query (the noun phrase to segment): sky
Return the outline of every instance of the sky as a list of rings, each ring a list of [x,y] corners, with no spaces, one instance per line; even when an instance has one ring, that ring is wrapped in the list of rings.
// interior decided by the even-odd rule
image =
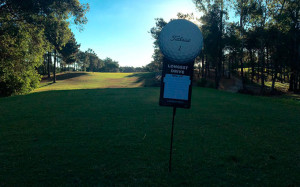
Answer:
[[[151,28],[155,26],[155,18],[164,18],[164,20],[168,22],[171,18],[176,18],[177,12],[186,13],[194,13],[197,17],[199,15],[192,0],[80,0],[81,3],[88,3],[90,6],[90,10],[86,15],[89,22],[84,26],[84,30],[80,32],[75,25],[71,25],[71,29],[75,35],[77,42],[81,44],[80,50],[85,51],[89,48],[93,49],[101,60],[108,57],[119,62],[120,66],[126,66],[141,67],[146,65],[151,62],[153,51],[153,40],[149,32]]]

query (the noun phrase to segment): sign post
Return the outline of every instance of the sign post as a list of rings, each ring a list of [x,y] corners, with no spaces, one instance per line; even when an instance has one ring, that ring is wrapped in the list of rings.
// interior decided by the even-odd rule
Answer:
[[[195,59],[201,51],[203,42],[203,38],[201,32],[197,26],[193,23],[189,21],[182,19],[176,19],[178,20],[173,20],[166,25],[162,30],[159,37],[159,46],[164,56],[163,63],[159,104],[161,106],[166,106],[173,107],[173,112],[171,136],[170,150],[169,167],[169,172],[171,172],[173,139],[174,127],[176,111],[176,108],[190,108],[191,104],[192,81],[193,77],[194,63]]]
[[[171,172],[171,168],[172,158],[172,153],[173,139],[174,124],[174,123],[176,112],[176,107],[173,107],[173,112],[172,125],[171,136],[170,151],[169,166],[169,172]]]

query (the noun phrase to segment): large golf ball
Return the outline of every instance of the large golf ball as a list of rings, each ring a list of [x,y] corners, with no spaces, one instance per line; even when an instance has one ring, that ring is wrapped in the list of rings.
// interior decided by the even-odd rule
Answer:
[[[203,37],[201,32],[199,28],[193,23],[189,21],[182,19],[178,19],[176,20],[171,20],[168,24],[164,26],[160,33],[159,38],[159,46],[165,58],[174,63],[179,64],[183,64],[188,63],[194,61],[201,51],[203,43]]]

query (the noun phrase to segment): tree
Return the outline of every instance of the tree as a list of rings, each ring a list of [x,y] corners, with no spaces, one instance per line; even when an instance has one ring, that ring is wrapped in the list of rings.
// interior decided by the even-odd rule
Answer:
[[[97,55],[93,50],[89,48],[85,53],[86,57],[85,56],[85,60],[87,60],[87,71],[92,72],[94,72],[99,71],[98,67],[100,59],[99,59]]]
[[[167,24],[166,21],[165,22],[163,18],[156,18],[155,21],[156,19],[155,27],[152,27],[150,31],[151,35],[154,40],[153,44],[154,50],[154,52],[152,56],[153,59],[151,63],[147,65],[146,66],[147,71],[152,71],[156,72],[162,70],[163,58],[163,56],[159,48],[159,42],[158,44],[159,35],[163,27]]]
[[[40,77],[36,70],[43,62],[43,56],[46,50],[49,51],[50,47],[56,46],[62,47],[64,38],[61,34],[66,28],[67,23],[72,21],[79,26],[87,22],[85,15],[86,11],[88,11],[88,5],[80,4],[79,0],[29,0],[25,1],[11,0],[0,0],[0,29],[1,47],[0,53],[1,58],[0,65],[0,76],[1,94],[9,95],[14,94],[19,94],[28,92],[37,86]],[[51,30],[52,34],[63,40],[61,41],[57,40],[57,38],[49,40],[50,33],[46,33]],[[48,59],[51,60],[51,52]],[[45,33],[49,34],[47,37]]]
[[[48,41],[51,45],[51,49],[53,49],[54,53],[54,58],[53,77],[53,83],[57,82],[56,81],[56,73],[57,55],[57,51],[61,51],[62,49],[70,39],[70,38],[72,34],[71,30],[69,28],[69,24],[68,22],[64,20],[60,20],[60,19],[54,16],[50,16],[50,17],[45,23],[45,35]]]
[[[118,72],[119,70],[119,63],[116,61],[115,61],[110,58],[107,58],[103,60],[104,66],[102,67],[102,71],[105,72]]]
[[[237,69],[239,67],[238,64],[238,55],[240,51],[241,41],[240,43],[240,38],[238,33],[239,27],[237,24],[238,23],[229,23],[226,29],[224,40],[224,43],[225,47],[224,49],[227,53],[228,69],[228,73],[229,78],[231,74],[233,70],[233,69]]]
[[[42,62],[43,55],[45,51],[44,48],[45,43],[43,36],[43,31],[25,24],[15,24],[12,22],[1,23],[0,30],[0,95],[8,96],[19,93],[25,93],[29,92],[38,85],[40,80],[40,76],[37,72],[36,69]]]
[[[295,93],[300,91],[300,0],[286,0],[282,2],[277,0],[277,6],[273,7],[273,11],[272,11],[274,19],[279,27],[282,33],[286,35],[285,46],[289,50],[288,55],[289,53],[288,64],[287,64],[291,70],[289,90],[295,92]]]
[[[257,76],[257,65],[256,61],[257,61],[256,55],[256,51],[257,51],[259,47],[258,44],[258,34],[255,30],[253,31],[249,30],[245,35],[245,47],[247,50],[249,54],[250,64],[249,62],[251,69],[251,84],[252,82],[253,84],[255,75],[256,75],[256,79],[257,81],[259,80],[259,76]]]
[[[222,67],[224,52],[224,45],[225,47],[224,41],[225,21],[227,18],[226,5],[223,0],[217,0],[213,1],[207,0],[203,1],[199,0],[194,0],[194,2],[199,11],[204,12],[204,14],[200,19],[203,25],[202,25],[201,29],[203,33],[204,37],[204,48],[203,52],[207,60],[211,61],[215,69],[215,87],[218,88],[219,84],[222,74]]]
[[[80,45],[78,44],[77,43],[75,38],[73,34],[72,34],[69,40],[66,44],[66,45],[62,47],[59,51],[59,52],[62,56],[63,61],[67,64],[71,64],[75,62],[77,57],[76,56],[79,51],[79,49]]]
[[[85,52],[79,50],[79,51],[76,56],[77,56],[77,60],[78,64],[82,65],[81,66],[81,70],[83,71],[86,71],[86,67],[88,66],[88,57],[85,53]]]
[[[245,88],[245,84],[244,67],[244,58],[243,60],[244,52],[244,43],[245,25],[247,13],[246,3],[247,5],[248,1],[249,0],[236,0],[235,6],[236,12],[236,14],[238,14],[240,18],[239,30],[241,42],[240,51],[239,49],[240,56],[241,74],[242,83],[243,91]]]

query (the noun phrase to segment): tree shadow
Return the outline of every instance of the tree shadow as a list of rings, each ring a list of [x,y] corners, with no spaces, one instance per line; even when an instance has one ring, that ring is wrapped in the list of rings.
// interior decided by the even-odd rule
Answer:
[[[137,83],[141,83],[143,87],[158,87],[160,86],[161,72],[151,72],[149,73],[136,73],[126,76],[129,77],[135,77],[138,79],[134,82]]]
[[[59,80],[64,80],[74,78],[85,75],[89,74],[85,72],[78,73],[78,72],[71,73],[73,72],[69,72],[67,73],[57,74],[56,76],[56,80],[61,81]],[[53,76],[52,75],[50,79],[47,77],[42,78],[42,82],[48,82],[53,80]]]
[[[54,84],[53,82],[49,82],[44,85],[37,87],[40,88],[41,88]]]

